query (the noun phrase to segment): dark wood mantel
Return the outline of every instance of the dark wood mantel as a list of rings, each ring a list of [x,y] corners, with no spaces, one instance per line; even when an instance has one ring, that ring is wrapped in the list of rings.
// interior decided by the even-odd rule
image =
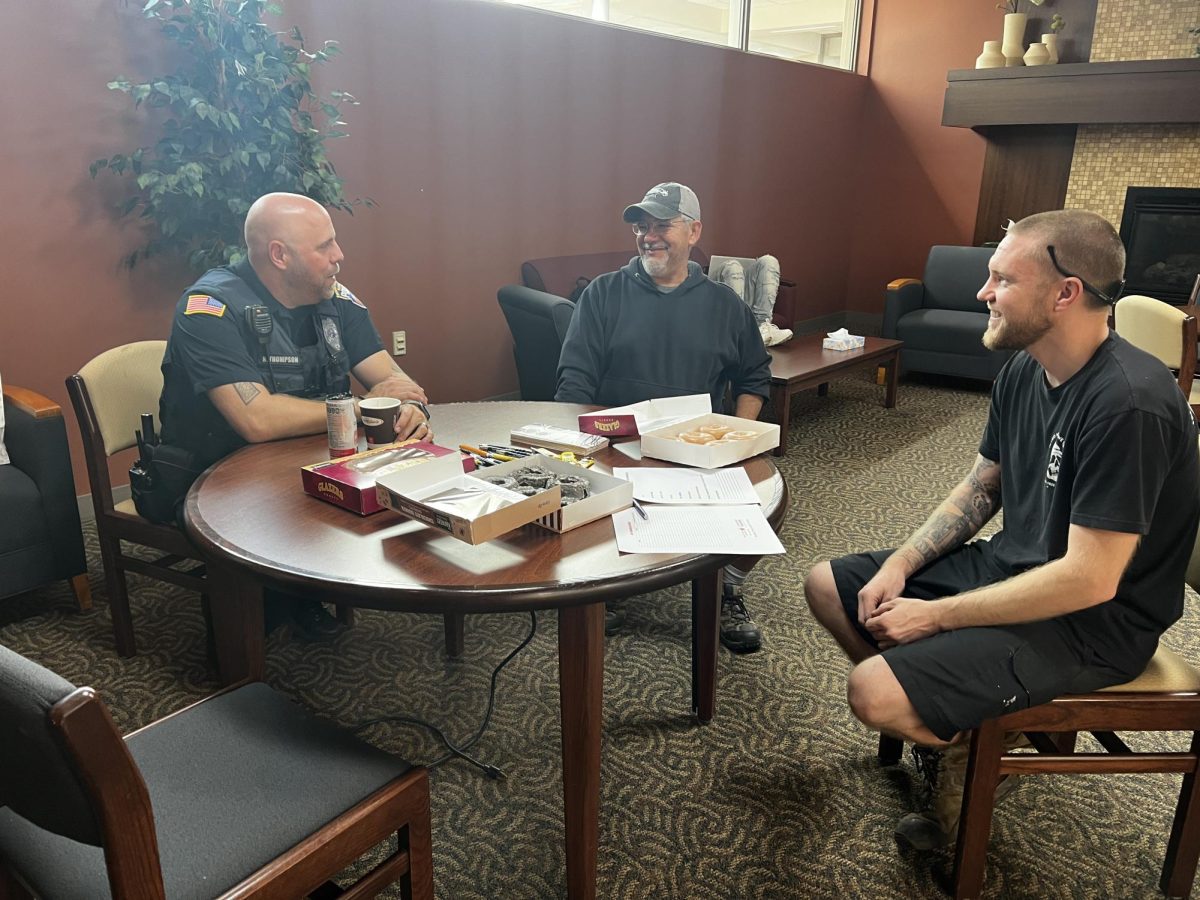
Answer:
[[[1200,123],[1200,58],[1147,61],[1081,63],[979,70],[955,70],[948,72],[942,125],[975,128],[987,141],[974,237],[975,244],[1001,239],[1003,223],[1039,211],[1063,208],[1078,124]]]
[[[976,70],[953,70],[948,73],[942,125],[977,128],[1018,125],[1069,125],[1103,123],[1200,123],[1200,58],[1122,62],[1097,62]]]

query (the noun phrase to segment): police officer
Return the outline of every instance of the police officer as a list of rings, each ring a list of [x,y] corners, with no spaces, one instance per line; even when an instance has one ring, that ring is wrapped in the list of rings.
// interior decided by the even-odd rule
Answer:
[[[273,192],[258,199],[249,209],[244,227],[248,258],[238,264],[209,270],[180,297],[162,366],[164,385],[160,406],[163,444],[190,452],[196,473],[244,444],[323,432],[326,426],[324,397],[350,391],[350,373],[369,390],[366,396],[390,396],[404,401],[396,428],[397,438],[432,438],[425,392],[397,366],[385,350],[363,302],[336,280],[343,257],[330,216],[321,204],[299,195]],[[338,625],[320,603],[289,603],[297,630],[312,640],[335,634]]]

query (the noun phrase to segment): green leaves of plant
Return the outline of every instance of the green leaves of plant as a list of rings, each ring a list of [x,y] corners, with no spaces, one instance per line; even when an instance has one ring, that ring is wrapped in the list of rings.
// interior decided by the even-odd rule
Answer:
[[[326,139],[343,135],[342,107],[358,105],[351,93],[333,91],[328,98],[316,97],[310,85],[311,64],[325,62],[341,51],[335,42],[326,41],[319,50],[308,52],[298,27],[283,33],[261,21],[264,14],[280,15],[283,11],[276,0],[148,0],[141,13],[160,22],[163,38],[177,45],[168,55],[176,69],[138,83],[122,77],[108,83],[108,88],[129,94],[135,106],[168,107],[159,138],[149,147],[92,161],[88,171],[93,178],[104,170],[133,175],[137,191],[118,206],[121,216],[134,213],[157,224],[157,233],[125,260],[128,266],[162,252],[184,252],[192,265],[200,269],[240,259],[241,227],[251,201],[267,191],[288,190],[303,193],[324,204],[347,210],[360,201],[348,201],[323,145]],[[318,126],[312,118],[319,109],[324,125]]]

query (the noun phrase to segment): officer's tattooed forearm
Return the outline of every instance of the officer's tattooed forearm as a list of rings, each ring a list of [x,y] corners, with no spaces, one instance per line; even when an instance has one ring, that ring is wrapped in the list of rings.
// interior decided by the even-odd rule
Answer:
[[[232,385],[245,405],[249,405],[261,392],[259,387],[256,383],[243,382]]]
[[[971,472],[949,497],[899,551],[915,571],[971,538],[988,522],[1000,507],[1000,465],[980,456]]]

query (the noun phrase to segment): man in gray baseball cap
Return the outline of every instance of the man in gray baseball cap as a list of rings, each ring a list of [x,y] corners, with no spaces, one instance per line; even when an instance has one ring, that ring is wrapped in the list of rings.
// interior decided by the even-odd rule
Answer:
[[[770,391],[770,361],[752,311],[728,286],[711,281],[689,257],[702,232],[700,205],[695,193],[683,184],[668,182],[653,186],[640,202],[624,208],[623,219],[632,225],[637,253],[623,269],[596,277],[582,293],[565,337],[559,364],[556,400],[618,407],[654,398],[708,393],[715,411],[724,412],[727,388],[733,399],[733,414],[754,421]],[[753,652],[761,647],[761,633],[747,612],[740,588],[756,558],[747,558],[726,569],[720,634],[723,645],[735,652]],[[611,609],[605,623],[609,631],[616,627],[619,614]]]

